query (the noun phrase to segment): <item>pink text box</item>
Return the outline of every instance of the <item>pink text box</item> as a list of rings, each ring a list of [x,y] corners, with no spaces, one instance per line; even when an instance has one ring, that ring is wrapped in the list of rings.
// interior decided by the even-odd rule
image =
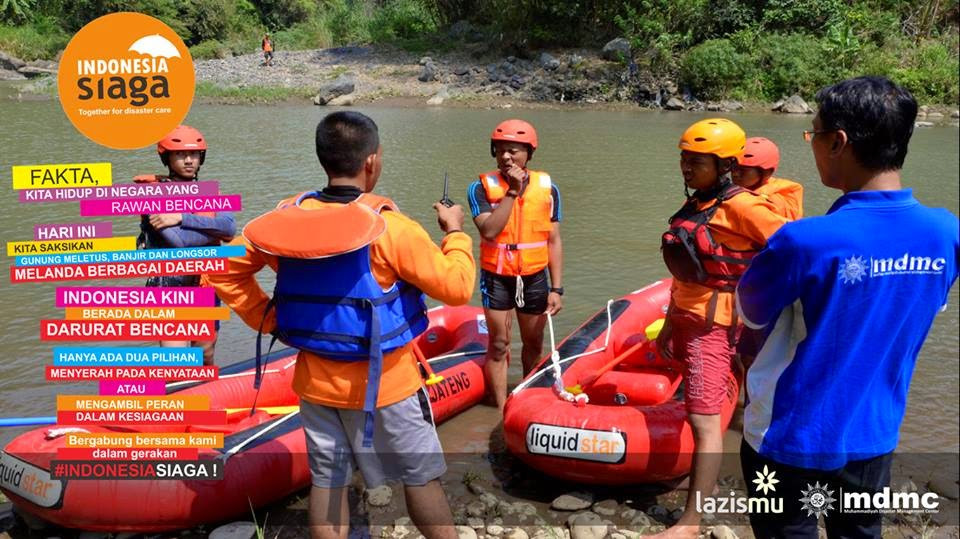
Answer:
[[[162,380],[148,380],[142,381],[120,380],[101,380],[99,383],[99,395],[144,395],[149,396],[162,395],[166,395],[166,383]],[[120,391],[122,387],[123,392]]]
[[[112,237],[112,222],[105,222],[75,223],[34,225],[34,239],[38,241],[61,239],[79,239]]]

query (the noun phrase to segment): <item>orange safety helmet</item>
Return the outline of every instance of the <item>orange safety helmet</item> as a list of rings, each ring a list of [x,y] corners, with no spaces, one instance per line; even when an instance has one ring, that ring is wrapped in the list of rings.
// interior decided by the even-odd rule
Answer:
[[[778,166],[780,157],[780,153],[776,144],[767,138],[759,137],[753,137],[746,140],[744,155],[739,164],[742,166],[755,167],[767,170],[775,171]]]
[[[720,158],[735,158],[738,162],[742,160],[746,139],[746,134],[740,126],[730,120],[721,118],[712,118],[697,122],[690,126],[682,135],[678,146],[681,150],[714,155]]]
[[[510,119],[502,122],[495,127],[491,135],[491,155],[495,157],[494,141],[500,141],[517,142],[526,144],[529,148],[529,157],[532,157],[533,153],[537,148],[538,144],[538,139],[536,131],[532,125],[525,121],[517,119]]]
[[[164,165],[168,165],[168,159],[167,152],[178,151],[200,151],[200,165],[204,163],[207,146],[206,140],[200,131],[192,127],[184,125],[180,125],[157,143],[157,151]]]

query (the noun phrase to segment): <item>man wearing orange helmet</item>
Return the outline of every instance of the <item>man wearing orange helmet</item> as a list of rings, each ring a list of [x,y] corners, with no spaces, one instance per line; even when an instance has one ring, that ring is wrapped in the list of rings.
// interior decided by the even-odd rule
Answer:
[[[141,216],[141,233],[137,243],[140,248],[163,248],[219,245],[221,241],[231,241],[236,231],[234,216],[230,213],[205,212],[194,214],[168,213]],[[189,126],[180,125],[158,143],[157,150],[162,163],[168,167],[168,175],[138,175],[133,180],[139,183],[166,182],[170,181],[187,182],[197,180],[200,167],[204,162],[207,148],[206,139],[199,131]],[[148,278],[146,285],[162,287],[199,287],[201,278],[198,274],[185,276],[161,276]],[[197,346],[204,349],[204,364],[210,365],[214,364],[214,351],[215,341],[162,341],[160,346],[171,347]]]
[[[779,165],[780,155],[778,147],[773,141],[762,137],[751,137],[746,140],[744,156],[733,172],[733,182],[760,195],[773,204],[779,213],[791,221],[802,218],[803,209],[803,185],[790,180],[772,177]],[[744,327],[737,344],[737,352],[745,369],[750,367],[764,339],[763,332]]]
[[[732,173],[743,156],[746,138],[743,130],[734,122],[724,119],[707,119],[694,124],[685,131],[679,143],[681,154],[680,166],[688,198],[682,208],[670,218],[670,229],[663,235],[661,249],[666,265],[674,278],[666,321],[657,341],[660,354],[677,359],[683,366],[685,403],[695,440],[695,451],[686,506],[678,524],[662,533],[667,537],[697,537],[701,518],[696,506],[697,497],[711,496],[716,483],[723,453],[721,406],[731,390],[734,349],[739,324],[734,313],[733,294],[737,282],[754,255],[765,245],[766,241],[786,220],[770,202],[732,182]]]
[[[733,171],[733,182],[742,187],[753,191],[763,196],[776,206],[781,213],[790,220],[795,220],[802,217],[803,186],[790,180],[772,177],[779,165],[780,155],[779,150],[775,143],[768,139],[761,137],[751,137],[746,140],[744,158]]]
[[[489,335],[489,346],[485,371],[488,386],[498,408],[502,411],[506,400],[507,370],[510,354],[511,312],[516,309],[522,342],[521,356],[524,375],[530,372],[541,355],[546,313],[555,314],[562,309],[562,245],[559,226],[562,208],[559,191],[547,173],[528,169],[527,165],[538,145],[537,133],[531,124],[516,118],[498,124],[491,135],[490,150],[497,163],[497,169],[480,175],[468,188],[468,196],[474,221],[481,235],[481,269],[480,286]]]

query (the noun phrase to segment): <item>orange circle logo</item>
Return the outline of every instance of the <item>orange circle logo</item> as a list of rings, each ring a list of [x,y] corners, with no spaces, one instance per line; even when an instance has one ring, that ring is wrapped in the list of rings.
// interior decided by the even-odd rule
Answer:
[[[188,113],[194,95],[195,79],[193,63],[187,47],[174,31],[158,19],[138,13],[124,12],[105,15],[88,23],[73,37],[64,51],[58,69],[58,87],[61,104],[68,118],[80,132],[95,142],[114,149],[138,149],[155,143],[181,123]]]

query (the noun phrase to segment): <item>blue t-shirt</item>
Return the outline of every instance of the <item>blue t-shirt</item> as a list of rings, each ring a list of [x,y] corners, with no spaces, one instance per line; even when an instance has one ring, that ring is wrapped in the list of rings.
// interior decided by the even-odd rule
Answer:
[[[871,458],[895,450],[916,357],[938,311],[945,305],[949,290],[957,278],[960,253],[960,221],[948,211],[923,207],[907,189],[898,191],[865,191],[848,193],[837,200],[825,216],[808,218],[784,225],[754,259],[738,284],[737,308],[745,324],[756,329],[765,326],[770,333],[747,375],[748,402],[744,419],[744,438],[759,454],[788,465],[824,470],[841,468],[849,461]]]

